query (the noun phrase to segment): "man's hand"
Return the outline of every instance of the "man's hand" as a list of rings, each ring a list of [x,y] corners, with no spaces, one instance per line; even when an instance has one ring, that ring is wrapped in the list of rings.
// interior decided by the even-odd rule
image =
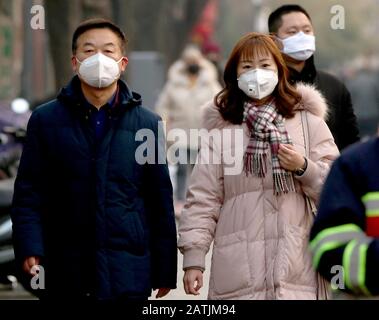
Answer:
[[[186,293],[186,294],[199,295],[199,289],[202,288],[203,284],[203,274],[201,270],[195,269],[187,269],[185,272],[183,279],[184,289]],[[196,285],[195,287],[195,283],[196,281]]]
[[[161,298],[167,295],[171,290],[170,288],[160,288],[157,293],[156,296],[157,299]]]
[[[278,157],[280,162],[280,165],[285,169],[291,171],[293,171],[304,166],[305,162],[304,157],[296,151],[295,147],[293,145],[287,144],[280,144],[279,149]]]
[[[33,266],[35,266],[39,265],[40,261],[40,258],[38,257],[29,257],[25,259],[23,265],[23,270],[27,273],[33,276],[34,276],[37,274],[36,270],[32,270]]]

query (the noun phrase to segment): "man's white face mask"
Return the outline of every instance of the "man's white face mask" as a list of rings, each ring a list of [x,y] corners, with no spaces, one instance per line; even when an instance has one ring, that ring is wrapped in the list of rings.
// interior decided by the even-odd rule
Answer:
[[[257,69],[250,70],[241,74],[238,79],[238,87],[248,96],[252,98],[260,100],[270,95],[274,90],[278,83],[278,75],[275,71],[271,70],[261,69],[257,68]]]
[[[82,61],[80,61],[76,58],[80,65],[78,72],[83,81],[92,87],[100,88],[104,88],[108,87],[112,84],[119,79],[121,73],[120,68],[118,64],[124,59],[122,58],[118,61],[106,56],[101,53],[98,53],[94,55],[89,57]]]
[[[300,61],[304,61],[310,58],[314,54],[315,50],[315,36],[306,34],[301,31],[298,33],[285,39],[281,39],[283,46],[282,53],[286,54],[296,60]]]

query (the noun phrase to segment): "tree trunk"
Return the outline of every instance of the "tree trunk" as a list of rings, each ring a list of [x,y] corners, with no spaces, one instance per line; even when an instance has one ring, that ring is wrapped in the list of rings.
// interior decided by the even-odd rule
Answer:
[[[175,1],[169,0],[147,0],[143,1],[135,0],[112,0],[112,5],[114,12],[114,19],[123,29],[126,33],[129,40],[128,50],[149,51],[159,51],[165,56],[168,64],[172,63],[180,54],[188,40],[190,31],[200,16],[202,10],[207,2],[203,0],[179,0]]]
[[[91,18],[100,18],[111,19],[112,15],[111,1],[107,0],[82,0],[83,16],[83,20]]]
[[[49,37],[49,43],[55,74],[55,84],[57,89],[58,89],[66,85],[73,75],[70,59],[72,55],[71,48],[71,38],[73,33],[81,18],[81,6],[79,1],[45,1],[46,19]]]

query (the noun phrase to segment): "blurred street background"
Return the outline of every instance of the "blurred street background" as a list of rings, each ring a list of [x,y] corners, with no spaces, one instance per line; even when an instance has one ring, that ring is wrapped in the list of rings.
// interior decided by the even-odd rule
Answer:
[[[296,3],[305,7],[311,14],[316,34],[317,51],[315,57],[317,67],[328,70],[344,79],[353,77],[358,70],[368,63],[377,68],[378,61],[379,43],[376,39],[379,31],[379,0],[362,0],[358,3],[346,0],[335,1],[331,0],[308,1],[250,0],[75,0],[70,1],[40,0],[0,0],[0,101],[10,100],[20,95],[29,101],[33,106],[56,95],[58,89],[67,83],[73,75],[70,64],[71,50],[71,37],[75,27],[84,19],[92,17],[103,17],[111,19],[121,26],[129,39],[128,47],[129,65],[125,77],[131,87],[136,91],[142,92],[146,105],[152,108],[155,100],[164,84],[167,69],[179,57],[187,42],[197,43],[204,50],[210,47],[215,51],[219,50],[219,60],[221,64],[226,60],[233,46],[242,35],[251,31],[267,32],[267,19],[270,12],[277,7],[286,3]],[[331,25],[334,16],[333,9],[344,8],[344,29],[333,29]],[[43,7],[45,20],[38,22],[39,5]],[[45,29],[33,29],[33,22],[38,26]]]
[[[316,37],[316,48],[315,61],[318,68],[328,71],[343,80],[350,90],[358,118],[364,119],[369,105],[377,112],[369,117],[379,117],[379,42],[377,38],[379,31],[379,0],[361,0],[357,2],[349,0],[306,0],[290,1],[268,0],[74,0],[68,1],[48,0],[0,0],[0,106],[7,106],[16,98],[20,97],[29,102],[31,109],[55,97],[60,88],[72,78],[71,60],[71,39],[73,31],[82,20],[93,17],[109,18],[122,27],[129,41],[127,49],[129,62],[124,78],[133,90],[142,94],[144,105],[154,110],[156,102],[166,82],[168,69],[180,56],[188,43],[198,46],[204,56],[216,65],[222,83],[222,70],[233,46],[242,35],[252,31],[267,32],[267,19],[271,11],[283,4],[295,3],[303,6],[312,16]],[[183,292],[181,267],[182,257],[179,253],[178,274],[178,289],[170,293],[165,299],[206,299],[209,275],[210,253],[207,257],[207,267],[204,284],[200,297],[187,297]],[[0,284],[0,299],[29,299],[33,298],[19,286],[12,290]],[[343,19],[338,21],[340,28],[334,28],[336,9]],[[176,201],[175,206],[178,220],[183,204]]]

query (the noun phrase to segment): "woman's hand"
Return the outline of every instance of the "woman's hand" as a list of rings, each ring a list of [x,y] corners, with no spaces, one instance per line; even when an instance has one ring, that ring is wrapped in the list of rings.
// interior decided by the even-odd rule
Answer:
[[[304,155],[302,155],[296,151],[294,146],[289,144],[280,144],[279,149],[278,156],[280,163],[281,166],[285,169],[290,171],[294,171],[299,168],[302,168],[305,164],[305,160],[303,156]]]
[[[38,267],[38,266],[40,263],[40,258],[35,256],[31,256],[33,257],[29,257],[24,260],[23,267],[24,272],[25,272],[33,276],[37,275]]]
[[[186,293],[186,294],[199,295],[199,290],[203,285],[203,274],[201,270],[195,269],[187,269],[185,272],[183,279],[184,289]],[[195,285],[196,282],[196,287]]]

